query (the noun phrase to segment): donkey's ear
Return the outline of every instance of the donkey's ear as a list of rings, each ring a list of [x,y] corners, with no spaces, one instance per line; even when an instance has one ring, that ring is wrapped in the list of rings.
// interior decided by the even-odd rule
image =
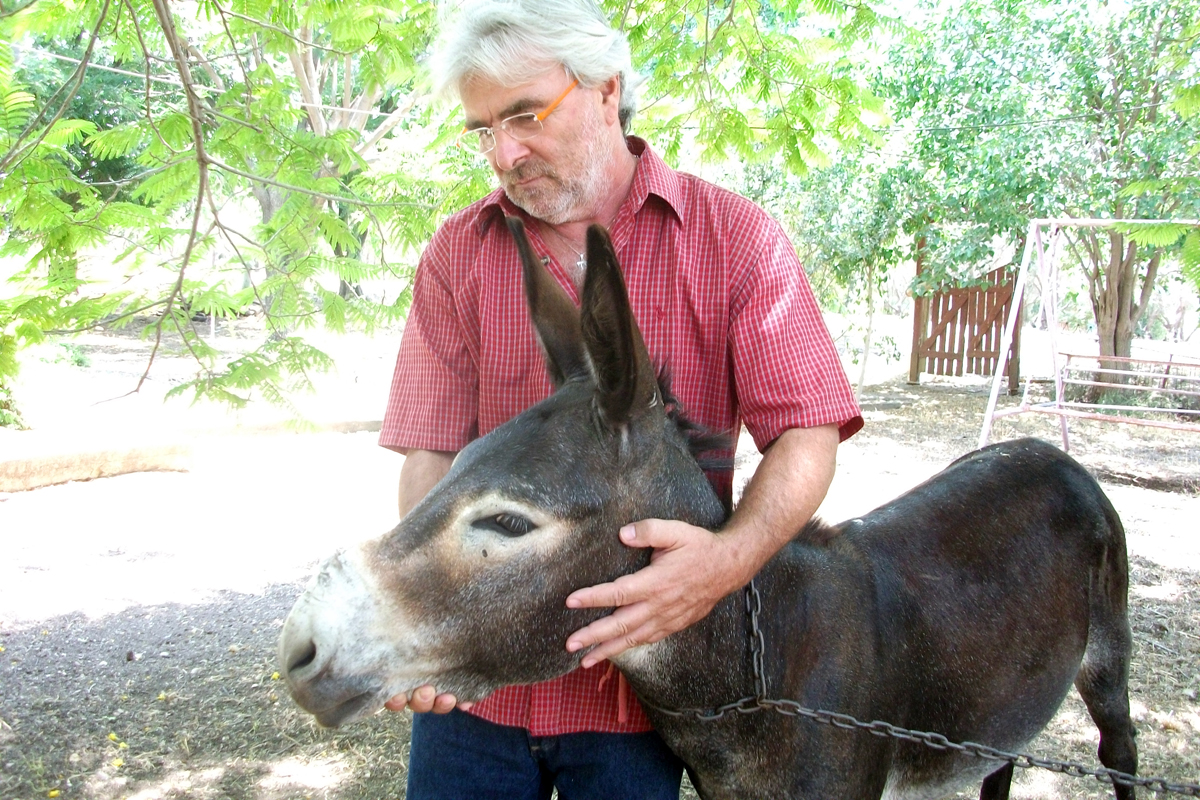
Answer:
[[[580,312],[569,297],[549,273],[530,245],[522,220],[516,217],[506,217],[507,224],[516,242],[523,267],[523,278],[527,302],[538,339],[544,352],[547,368],[555,387],[559,387],[568,380],[588,375],[588,366],[580,331]]]
[[[587,233],[587,270],[582,296],[582,324],[583,338],[596,380],[598,404],[607,423],[614,426],[625,425],[638,410],[649,408],[657,397],[657,382],[649,355],[632,313],[626,288],[611,241],[603,227],[592,224]]]

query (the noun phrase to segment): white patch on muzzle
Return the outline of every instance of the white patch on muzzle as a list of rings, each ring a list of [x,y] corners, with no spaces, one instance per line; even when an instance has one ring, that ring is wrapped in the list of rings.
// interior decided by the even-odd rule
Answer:
[[[342,695],[370,693],[374,697],[361,699],[362,708],[339,724],[377,711],[387,699],[399,693],[406,693],[430,681],[441,669],[430,658],[434,639],[432,626],[419,624],[386,597],[366,565],[362,546],[339,552],[324,563],[286,620],[280,640],[280,660],[288,671],[288,681],[298,702],[319,717]],[[316,648],[310,665],[292,671],[291,667],[309,653],[308,644]]]

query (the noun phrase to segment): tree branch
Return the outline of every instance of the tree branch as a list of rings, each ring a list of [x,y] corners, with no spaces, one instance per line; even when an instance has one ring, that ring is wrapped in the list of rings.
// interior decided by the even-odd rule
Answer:
[[[355,148],[355,152],[366,159],[365,154],[387,135],[390,131],[396,127],[411,110],[422,96],[413,93],[406,105],[398,108],[389,115],[371,134],[365,141]]]
[[[249,114],[251,99],[250,89],[251,83],[246,67],[236,46],[236,40],[231,31],[225,12],[218,4],[214,4],[217,8],[221,18],[222,27],[232,46],[232,53],[242,74],[244,86],[247,90],[243,93],[247,110]],[[251,37],[252,44],[250,50],[250,56],[254,55],[257,44],[256,39]]]
[[[36,4],[39,0],[33,0],[10,9],[10,8],[5,7],[4,3],[0,0],[0,19],[4,19],[20,13]]]
[[[309,40],[299,37],[294,33],[284,28],[269,23],[262,20],[240,14],[224,7],[217,3],[213,4],[221,14],[246,21],[255,25],[278,33],[305,47],[313,48],[338,55],[351,55],[362,50],[352,51],[345,51],[321,45]]]
[[[380,203],[361,200],[354,197],[328,194],[292,184],[284,183],[239,170],[217,159],[206,155],[207,163],[217,168],[248,179],[260,183],[307,195],[316,198],[333,202],[340,202],[363,207],[384,208],[399,208],[406,207],[429,210],[433,207],[428,204],[414,203]]]
[[[145,100],[143,107],[147,123],[161,144],[169,151],[180,156],[181,152],[172,147],[165,139],[151,113],[151,84],[150,61],[147,57],[145,64],[144,83]],[[130,0],[123,0],[130,13],[134,30],[143,54],[148,54],[149,50],[139,23],[136,12],[132,7]]]
[[[342,107],[349,107],[352,99],[352,84],[353,60],[351,56],[345,55],[343,62],[343,72]]]
[[[1161,262],[1162,251],[1156,251],[1148,262],[1146,271],[1139,294],[1139,301],[1134,307],[1131,317],[1131,327],[1135,325],[1149,306],[1149,302],[1156,282],[1157,271]]]
[[[187,52],[194,57],[208,76],[217,90],[223,93],[225,90],[225,84],[213,67],[205,55],[197,48],[189,42],[186,45]]]
[[[192,125],[192,136],[198,172],[197,191],[190,232],[181,261],[176,280],[167,297],[163,316],[157,324],[155,342],[147,362],[146,369],[131,393],[139,391],[148,377],[161,344],[163,323],[168,319],[174,320],[173,308],[176,301],[182,298],[183,280],[198,239],[201,213],[209,184],[209,168],[203,133],[204,105],[195,90],[187,56],[187,49],[177,31],[166,0],[152,0],[153,7],[183,83]],[[198,357],[193,349],[193,356]]]
[[[45,334],[56,335],[72,335],[98,329],[118,321],[135,316],[139,313],[165,304],[166,300],[161,299],[140,307],[107,317],[89,325],[74,329],[56,329],[46,330]]]
[[[369,91],[364,90],[363,94],[356,99],[350,109],[345,114],[345,121],[344,128],[362,133],[370,116],[370,109],[374,107],[382,97],[383,93],[382,87],[376,86]]]
[[[300,92],[305,104],[304,109],[314,132],[320,136],[325,136],[325,120],[319,109],[319,97],[312,83],[312,77],[307,69],[307,63],[302,53],[295,48],[290,48],[287,53]]]

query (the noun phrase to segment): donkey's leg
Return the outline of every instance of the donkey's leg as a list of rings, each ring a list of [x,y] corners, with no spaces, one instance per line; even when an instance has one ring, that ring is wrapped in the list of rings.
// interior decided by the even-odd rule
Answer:
[[[1105,767],[1130,774],[1136,773],[1138,759],[1134,728],[1130,716],[1128,693],[1129,666],[1132,647],[1130,630],[1126,614],[1125,584],[1119,577],[1102,571],[1093,595],[1087,648],[1075,684],[1100,732],[1099,759]],[[1117,800],[1134,800],[1134,788],[1129,786],[1115,786]]]
[[[983,782],[980,794],[980,800],[1009,800],[1010,788],[1014,770],[1014,764],[1010,762],[1003,767],[987,776]]]
[[[1129,774],[1137,774],[1137,751],[1134,728],[1130,716],[1127,690],[1128,660],[1118,665],[1100,666],[1086,660],[1076,679],[1076,686],[1100,732],[1099,759],[1105,767]],[[1116,797],[1120,800],[1132,800],[1135,796],[1132,786],[1116,786]]]

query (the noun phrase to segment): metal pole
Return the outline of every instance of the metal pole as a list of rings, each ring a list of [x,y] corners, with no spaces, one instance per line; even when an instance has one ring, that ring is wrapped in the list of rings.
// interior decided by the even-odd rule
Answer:
[[[982,447],[988,444],[1001,384],[1005,377],[1005,368],[1007,364],[1016,326],[1022,323],[1017,312],[1022,308],[1021,304],[1031,257],[1031,250],[1036,232],[1040,232],[1040,220],[1033,220],[1030,224],[1016,284],[1012,297],[1012,311],[1002,333],[997,365],[993,375],[993,380],[978,446]]]
[[[1047,315],[1048,336],[1051,348],[1052,366],[1055,382],[1055,407],[1062,407],[1064,386],[1063,384],[1064,372],[1071,362],[1068,355],[1066,363],[1060,363],[1060,349],[1058,341],[1058,315],[1059,309],[1057,292],[1059,272],[1058,253],[1061,242],[1062,228],[1055,226],[1050,248],[1050,262],[1046,265],[1046,256],[1039,239],[1038,273],[1046,278],[1043,284],[1043,292],[1048,296]],[[1069,452],[1069,436],[1068,421],[1065,416],[1060,416],[1059,420],[1064,452]]]

